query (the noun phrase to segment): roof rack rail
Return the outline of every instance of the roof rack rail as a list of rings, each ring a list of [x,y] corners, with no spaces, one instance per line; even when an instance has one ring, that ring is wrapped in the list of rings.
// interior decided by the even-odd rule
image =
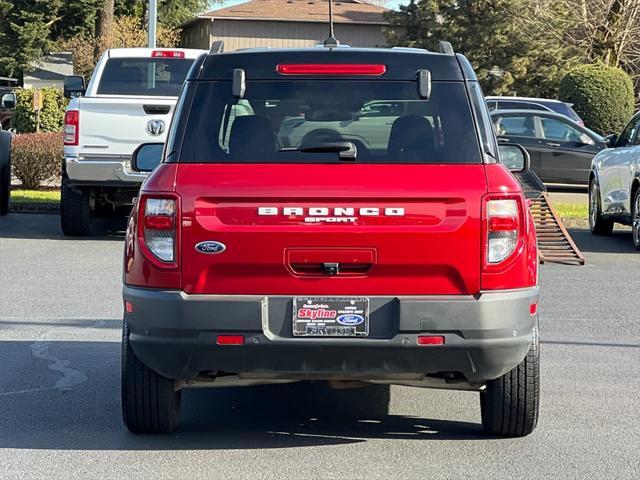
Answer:
[[[390,48],[392,49],[390,50],[396,50],[409,52],[424,53],[428,52],[430,51],[424,48],[412,47],[395,46]]]
[[[439,52],[447,55],[454,55],[455,53],[451,43],[447,41],[440,40],[439,43]]]
[[[216,54],[223,53],[224,51],[224,41],[220,40],[219,40],[211,42],[211,48],[210,46],[209,54]]]

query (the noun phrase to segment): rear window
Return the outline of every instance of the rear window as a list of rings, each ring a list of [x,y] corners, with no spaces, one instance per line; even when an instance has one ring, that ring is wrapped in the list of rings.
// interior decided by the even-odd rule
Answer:
[[[97,94],[149,96],[177,96],[194,59],[152,58],[111,58],[106,63],[98,87]]]
[[[549,111],[549,109],[539,104],[530,102],[508,101],[499,101],[498,104],[498,109],[519,109],[538,110]]]
[[[557,113],[561,114],[569,118],[574,121],[578,122],[581,120],[577,113],[572,109],[570,105],[563,102],[550,102],[545,104],[547,106],[552,110]]]
[[[180,162],[314,163],[339,161],[339,152],[322,150],[324,146],[349,143],[356,148],[356,163],[481,163],[478,140],[464,83],[433,83],[430,101],[419,99],[416,82],[407,81],[323,80],[272,81],[248,81],[244,98],[238,100],[232,96],[231,81],[196,82],[180,156]]]

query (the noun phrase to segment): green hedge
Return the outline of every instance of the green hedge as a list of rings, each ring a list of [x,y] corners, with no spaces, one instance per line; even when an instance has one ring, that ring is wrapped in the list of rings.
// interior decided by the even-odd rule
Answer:
[[[62,91],[55,88],[49,87],[41,89],[43,97],[43,107],[40,113],[39,125],[41,132],[55,132],[62,131],[65,110],[68,102],[64,97]],[[36,131],[36,115],[33,109],[33,89],[17,89],[16,94],[17,100],[12,119],[12,126],[19,133],[32,133]]]
[[[612,133],[619,133],[629,120],[634,111],[634,94],[632,81],[628,74],[618,68],[609,67],[603,64],[595,64],[591,65],[582,65],[574,68],[567,73],[561,82],[559,93],[560,100],[574,104],[574,109],[585,121],[586,126],[604,135]]]

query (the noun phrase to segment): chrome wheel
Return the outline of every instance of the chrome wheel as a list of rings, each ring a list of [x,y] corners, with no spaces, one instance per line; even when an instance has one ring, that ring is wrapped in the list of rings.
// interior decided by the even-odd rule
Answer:
[[[634,197],[634,202],[632,224],[632,230],[633,242],[636,249],[640,250],[640,190],[637,190]]]

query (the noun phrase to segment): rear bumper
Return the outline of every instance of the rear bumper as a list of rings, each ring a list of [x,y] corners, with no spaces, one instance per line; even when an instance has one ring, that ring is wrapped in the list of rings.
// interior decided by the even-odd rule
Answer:
[[[132,170],[131,165],[130,158],[102,156],[81,157],[73,156],[66,156],[64,160],[65,162],[65,170],[71,184],[84,185],[107,186],[138,186],[147,178],[148,173],[137,172]]]
[[[436,376],[453,373],[466,379],[469,384],[480,385],[509,371],[523,360],[531,344],[536,317],[531,315],[529,306],[538,300],[538,288],[483,293],[477,296],[411,296],[370,298],[370,335],[366,338],[302,338],[292,336],[292,296],[274,296],[189,295],[179,291],[160,291],[124,286],[124,300],[133,304],[133,312],[124,314],[129,326],[132,348],[143,363],[164,376],[176,379],[190,379],[203,372],[219,372],[280,378],[359,378],[368,380]],[[244,335],[244,345],[224,346],[215,345],[218,334]],[[419,334],[444,335],[445,345],[418,346],[416,339]]]

